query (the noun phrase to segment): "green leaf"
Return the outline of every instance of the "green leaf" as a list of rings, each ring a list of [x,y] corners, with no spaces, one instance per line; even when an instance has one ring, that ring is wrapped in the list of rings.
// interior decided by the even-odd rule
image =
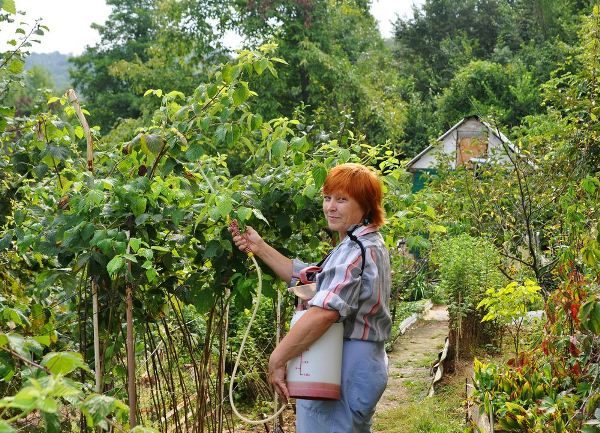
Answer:
[[[24,317],[22,313],[18,310],[11,308],[7,307],[2,310],[2,314],[0,317],[4,319],[4,321],[11,322],[12,322],[17,325],[23,325],[24,321],[23,323],[22,317]]]
[[[341,149],[339,153],[339,159],[340,163],[343,163],[348,162],[349,158],[350,160],[351,155],[350,151],[347,149]]]
[[[58,375],[59,374],[66,375],[78,368],[89,370],[87,365],[85,363],[81,354],[76,352],[51,352],[44,356],[42,360],[41,365],[46,367],[50,370],[52,374]]]
[[[84,132],[83,128],[79,125],[78,125],[74,128],[74,133],[75,135],[78,139],[82,139],[84,136]]]
[[[257,218],[265,222],[265,223],[269,224],[268,220],[265,217],[259,209],[253,209],[252,211],[256,218]]]
[[[235,105],[239,105],[246,101],[250,95],[250,92],[248,88],[248,84],[244,82],[242,82],[235,90],[233,94],[233,100]]]
[[[237,66],[233,66],[228,64],[224,66],[221,72],[222,74],[223,81],[227,84],[231,84],[235,78],[236,79],[239,75],[241,69]]]
[[[140,139],[142,151],[149,155],[153,154],[154,155],[158,154],[161,150],[163,146],[163,138],[158,134],[141,134]]]
[[[91,423],[93,425],[97,425],[104,421],[107,416],[113,413],[120,419],[124,418],[127,414],[129,408],[124,403],[112,397],[104,395],[93,394],[81,403],[81,408],[85,415]]]
[[[0,333],[0,348],[5,346],[8,344],[9,340],[6,334],[2,333]]]
[[[241,207],[236,210],[237,217],[240,223],[243,223],[249,219],[252,215],[252,209],[245,207]]]
[[[29,386],[24,388],[23,388],[15,395],[11,399],[6,406],[7,407],[20,409],[27,412],[31,411],[40,407],[40,404],[43,399],[41,392],[41,390],[33,386]]]
[[[6,421],[0,420],[0,433],[17,433],[17,429],[16,431],[10,424],[9,425]]]
[[[139,249],[141,245],[141,239],[137,238],[130,238],[129,243],[130,248],[135,252],[137,252]]]
[[[45,153],[44,151],[44,156],[50,155],[54,160],[51,160],[51,166],[57,161],[61,161],[65,160],[69,157],[70,153],[69,149],[63,146],[47,145]]]
[[[165,95],[168,99],[173,100],[177,98],[185,99],[185,94],[180,91],[174,90],[170,92],[169,92]]]
[[[6,11],[12,14],[16,14],[16,5],[14,0],[0,0],[0,7]]]
[[[272,153],[273,157],[278,158],[282,157],[285,153],[287,149],[287,142],[282,139],[278,139],[273,143],[272,148]]]
[[[217,208],[222,218],[227,218],[227,216],[231,213],[233,209],[233,205],[232,200],[230,197],[225,196],[221,196],[217,197]]]
[[[112,279],[113,278],[114,278],[117,273],[123,268],[125,262],[122,256],[118,255],[114,257],[113,257],[107,265],[107,270]]]
[[[224,142],[226,137],[228,128],[226,124],[222,125],[221,125],[216,129],[215,133],[215,137],[219,143]]]
[[[125,259],[132,262],[137,263],[137,257],[134,255],[125,253],[121,255],[124,259]]]
[[[320,190],[324,183],[327,173],[327,171],[325,167],[321,165],[316,165],[312,170],[312,176],[315,184],[315,188]]]
[[[218,86],[215,84],[209,84],[207,88],[207,95],[209,98],[213,98],[218,92]]]
[[[113,250],[115,241],[112,239],[104,239],[97,242],[96,245],[101,250],[104,255],[109,255]]]
[[[14,59],[9,63],[8,68],[9,71],[14,74],[19,74],[23,72],[24,68],[24,62],[19,59]]]
[[[15,372],[15,366],[14,361],[10,355],[10,354],[4,351],[0,351],[0,382],[4,381],[8,382],[14,376]]]
[[[223,249],[220,242],[217,240],[211,240],[207,245],[204,253],[204,257],[208,259],[215,257],[219,255],[223,252]]]
[[[51,343],[51,340],[49,335],[44,335],[40,336],[35,336],[33,337],[35,341],[36,341],[44,346],[49,347]]]
[[[590,195],[594,194],[596,190],[600,188],[600,180],[596,178],[589,176],[588,176],[581,181],[581,185],[584,190]]]
[[[447,231],[446,227],[442,225],[441,225],[432,224],[428,226],[428,230],[430,234],[439,233],[446,233]]]
[[[251,129],[254,130],[258,129],[262,126],[263,122],[263,117],[259,114],[254,114],[256,115],[252,116],[251,123]]]
[[[145,274],[148,281],[148,282],[152,283],[156,278],[158,275],[158,273],[155,268],[151,267],[146,270]]]
[[[31,352],[37,353],[41,353],[43,349],[41,345],[36,341],[30,338],[25,338],[17,334],[12,333],[7,335],[8,339],[10,348],[21,356],[29,358],[31,357]]]
[[[253,64],[254,69],[258,75],[261,75],[268,66],[269,65],[269,61],[267,58],[263,58]]]
[[[58,416],[56,413],[42,412],[42,414],[45,426],[45,433],[60,433],[61,429],[60,421]]]
[[[582,324],[583,328],[597,335],[600,335],[600,302],[593,300],[585,303],[581,308],[579,312],[579,318]]]
[[[145,212],[147,203],[147,199],[143,197],[136,195],[130,195],[128,198],[130,203],[132,212],[133,212],[134,216],[138,217],[139,216]]]
[[[137,254],[141,256],[147,258],[145,259],[150,260],[153,258],[153,254],[154,255],[152,250],[147,248],[140,248],[137,252]]]
[[[186,157],[188,161],[193,162],[199,159],[205,152],[202,146],[198,143],[191,143],[188,149],[185,154]]]

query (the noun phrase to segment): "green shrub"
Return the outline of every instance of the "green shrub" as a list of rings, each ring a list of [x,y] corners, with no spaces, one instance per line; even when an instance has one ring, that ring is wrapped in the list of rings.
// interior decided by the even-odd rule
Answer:
[[[444,240],[434,247],[432,254],[432,262],[437,264],[440,278],[439,288],[447,298],[451,332],[450,337],[452,358],[457,357],[461,354],[470,354],[474,345],[485,342],[495,331],[493,326],[481,324],[482,315],[477,309],[477,305],[484,297],[488,289],[500,287],[505,284],[505,279],[498,269],[501,257],[491,242],[483,238],[476,238],[463,234],[458,236]]]

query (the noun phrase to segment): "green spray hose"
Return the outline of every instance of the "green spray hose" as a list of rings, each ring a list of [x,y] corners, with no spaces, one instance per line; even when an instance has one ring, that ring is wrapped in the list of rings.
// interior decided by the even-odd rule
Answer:
[[[233,394],[233,387],[241,358],[245,344],[259,307],[262,291],[262,273],[254,255],[248,247],[245,252],[246,252],[253,262],[257,274],[258,280],[257,289],[254,308],[249,322],[243,337],[232,373],[229,388],[229,400],[233,411],[238,418],[247,423],[257,425],[264,424],[273,420],[279,416],[283,412],[287,405],[284,405],[271,416],[262,420],[252,420],[239,413],[234,403]],[[241,236],[236,220],[232,220],[230,224],[230,229],[233,235]]]

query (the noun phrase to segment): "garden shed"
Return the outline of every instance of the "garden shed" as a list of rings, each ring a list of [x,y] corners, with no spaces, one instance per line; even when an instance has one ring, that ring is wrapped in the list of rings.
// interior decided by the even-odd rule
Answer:
[[[426,148],[412,159],[407,165],[407,170],[413,174],[413,192],[422,189],[426,178],[425,174],[430,174],[435,172],[440,163],[447,160],[451,169],[463,166],[472,168],[490,161],[508,161],[507,149],[513,153],[518,153],[517,149],[504,134],[477,116],[468,116],[461,120],[437,139],[435,143]]]

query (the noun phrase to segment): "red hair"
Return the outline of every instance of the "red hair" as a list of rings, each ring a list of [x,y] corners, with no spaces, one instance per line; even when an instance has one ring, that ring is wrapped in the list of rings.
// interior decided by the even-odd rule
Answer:
[[[381,182],[377,174],[364,165],[352,163],[345,163],[337,166],[331,169],[326,177],[323,188],[323,194],[329,194],[339,192],[347,194],[355,200],[356,200],[364,212],[364,216],[370,223],[376,227],[382,226],[385,222],[385,213],[382,206],[382,201],[383,195]]]

